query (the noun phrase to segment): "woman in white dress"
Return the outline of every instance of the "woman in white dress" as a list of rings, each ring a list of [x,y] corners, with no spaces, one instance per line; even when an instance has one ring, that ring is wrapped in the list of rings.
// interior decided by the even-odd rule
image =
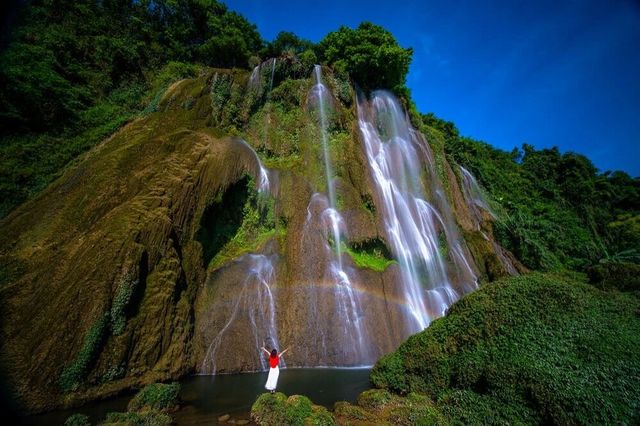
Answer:
[[[275,348],[270,352],[264,347],[260,348],[269,356],[269,362],[270,368],[269,373],[265,387],[268,390],[272,393],[274,393],[276,388],[279,375],[279,364],[280,358],[290,349],[288,348],[280,353]]]

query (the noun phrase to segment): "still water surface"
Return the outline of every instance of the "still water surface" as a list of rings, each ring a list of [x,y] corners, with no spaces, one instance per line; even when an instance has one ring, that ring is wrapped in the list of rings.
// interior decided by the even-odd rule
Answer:
[[[248,419],[251,406],[260,393],[265,392],[264,387],[267,377],[267,372],[211,376],[193,376],[181,380],[181,409],[172,415],[178,425],[198,425],[217,424],[217,417],[228,413],[235,419]],[[288,395],[301,394],[308,396],[314,403],[331,409],[336,401],[355,401],[358,394],[369,388],[369,368],[357,369],[322,368],[302,369],[290,368],[281,370],[277,390]],[[108,412],[125,411],[132,394],[92,403],[72,410],[63,410],[26,418],[27,424],[35,426],[46,425],[62,425],[68,416],[75,413],[82,413],[89,416],[93,425],[102,421]]]

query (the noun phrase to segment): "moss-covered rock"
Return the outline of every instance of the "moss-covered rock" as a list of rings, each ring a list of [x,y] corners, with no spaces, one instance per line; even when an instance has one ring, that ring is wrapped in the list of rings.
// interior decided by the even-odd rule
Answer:
[[[113,394],[125,388],[180,377],[193,369],[191,343],[194,319],[193,306],[197,290],[206,276],[201,243],[196,238],[204,211],[233,184],[247,175],[258,176],[258,161],[249,146],[234,139],[217,137],[215,131],[206,127],[210,111],[208,88],[213,75],[205,72],[201,77],[174,83],[159,102],[158,112],[150,113],[130,123],[90,152],[47,189],[2,220],[0,238],[0,266],[3,296],[0,352],[23,406],[32,410],[43,410]],[[187,109],[183,104],[192,96],[196,102]]]
[[[146,410],[148,411],[134,412],[124,412],[126,413],[116,412],[108,413],[105,420],[99,424],[103,426],[168,426],[173,424],[172,418],[168,415],[157,410]]]
[[[357,401],[358,405],[367,408],[375,409],[380,408],[387,404],[391,402],[391,394],[387,391],[383,389],[371,389],[366,391],[359,395]]]
[[[313,405],[307,397],[299,395],[293,395],[287,398],[284,394],[278,392],[276,393],[265,393],[259,396],[251,408],[251,418],[259,425],[269,426],[274,425],[297,425],[301,426],[306,425],[332,425],[335,423],[332,415],[323,407]]]
[[[128,411],[136,411],[144,409],[165,410],[171,410],[177,408],[179,401],[180,384],[178,383],[165,384],[159,383],[155,383],[146,386],[132,398],[128,405]]]
[[[335,402],[333,413],[334,412],[335,416],[339,419],[339,423],[354,422],[367,422],[372,423],[376,420],[376,416],[372,413],[368,411],[364,408],[357,405],[353,405],[345,401]]]

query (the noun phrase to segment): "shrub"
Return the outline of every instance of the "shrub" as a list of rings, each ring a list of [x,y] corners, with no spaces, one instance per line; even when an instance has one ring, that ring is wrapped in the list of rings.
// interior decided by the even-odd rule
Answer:
[[[108,313],[105,313],[93,324],[85,337],[82,347],[75,360],[67,367],[62,372],[58,380],[59,387],[65,392],[75,391],[83,381],[89,371],[90,367],[97,357],[104,338],[108,323]]]
[[[591,267],[586,270],[589,278],[589,282],[598,288],[608,290],[613,288],[623,291],[640,291],[640,265],[631,263],[603,263]]]
[[[395,352],[380,359],[372,371],[371,378],[374,385],[399,393],[417,392],[426,394],[434,399],[438,408],[454,422],[477,423],[486,415],[495,423],[545,423],[568,424],[595,423],[632,423],[640,414],[637,396],[640,392],[640,383],[636,379],[640,370],[640,300],[635,295],[616,292],[606,293],[572,279],[567,275],[537,273],[498,281],[468,295],[453,305],[447,316],[433,322],[428,329],[411,337]]]
[[[148,385],[137,394],[134,397],[128,404],[128,410],[133,411],[140,410],[144,408],[149,408],[157,410],[166,410],[174,408],[178,405],[178,400],[180,389],[180,384],[176,382],[168,384],[155,383]]]

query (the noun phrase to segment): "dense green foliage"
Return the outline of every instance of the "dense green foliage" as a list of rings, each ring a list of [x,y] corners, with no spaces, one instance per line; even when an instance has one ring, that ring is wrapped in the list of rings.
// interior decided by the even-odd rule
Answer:
[[[600,173],[586,157],[572,152],[562,153],[556,148],[538,150],[525,143],[522,151],[515,149],[509,153],[492,147],[488,144],[460,136],[453,123],[440,120],[430,114],[422,116],[422,121],[428,126],[441,132],[445,138],[445,150],[450,159],[472,172],[488,193],[499,216],[496,229],[500,242],[528,267],[535,269],[556,269],[565,267],[579,269],[601,262],[638,262],[640,258],[640,180],[620,171]]]
[[[369,22],[365,22],[355,29],[342,26],[339,30],[330,33],[319,43],[322,53],[328,65],[332,67],[338,72],[346,72],[365,91],[387,88],[402,93],[407,92],[404,86],[413,52],[411,48],[407,49],[400,47],[392,34],[383,28]]]
[[[307,78],[313,64],[322,60],[338,69],[344,83],[350,76],[365,89],[388,88],[405,93],[404,82],[411,56],[411,49],[400,48],[390,32],[370,23],[364,23],[354,30],[344,27],[330,34],[318,46],[289,32],[282,32],[271,42],[263,42],[254,25],[216,0],[79,0],[35,0],[20,9],[14,28],[8,36],[8,44],[0,55],[0,217],[5,216],[17,205],[40,191],[58,177],[68,163],[111,134],[137,114],[155,111],[161,95],[171,81],[197,74],[199,66],[249,68],[273,56],[287,59],[278,63],[275,79],[278,83],[289,78]],[[226,121],[236,127],[243,118],[237,109],[242,99],[227,101]],[[343,85],[346,89],[337,92],[350,98],[348,85]],[[282,94],[291,94],[283,89]]]
[[[587,272],[590,283],[599,288],[607,290],[616,289],[623,291],[633,291],[640,292],[640,265],[632,263],[614,262],[607,262],[588,267]]]
[[[109,318],[109,314],[102,314],[91,327],[86,335],[81,348],[77,356],[73,362],[63,370],[58,380],[59,387],[65,392],[75,391],[84,380],[87,374],[90,370],[98,355],[102,344],[108,331]]]
[[[252,54],[262,48],[263,43],[254,25],[215,0],[107,0],[98,2],[91,0],[38,0],[22,8],[6,49],[0,53],[0,197],[0,217],[4,216],[18,204],[42,189],[56,177],[67,163],[111,134],[149,103],[157,102],[157,93],[175,79],[193,75],[196,67],[176,61],[223,67],[239,66],[246,67]]]
[[[154,383],[146,386],[132,398],[128,405],[128,411],[136,411],[144,409],[165,410],[175,408],[178,404],[178,398],[180,390],[180,384],[176,382],[170,384]]]
[[[370,376],[374,385],[402,394],[417,392],[430,396],[450,420],[466,424],[489,423],[538,423],[571,424],[637,423],[640,419],[638,397],[640,390],[640,299],[634,294],[602,291],[564,276],[547,274],[532,274],[495,283],[467,296],[453,306],[446,317],[435,321],[427,330],[411,337],[396,351],[379,360]]]

